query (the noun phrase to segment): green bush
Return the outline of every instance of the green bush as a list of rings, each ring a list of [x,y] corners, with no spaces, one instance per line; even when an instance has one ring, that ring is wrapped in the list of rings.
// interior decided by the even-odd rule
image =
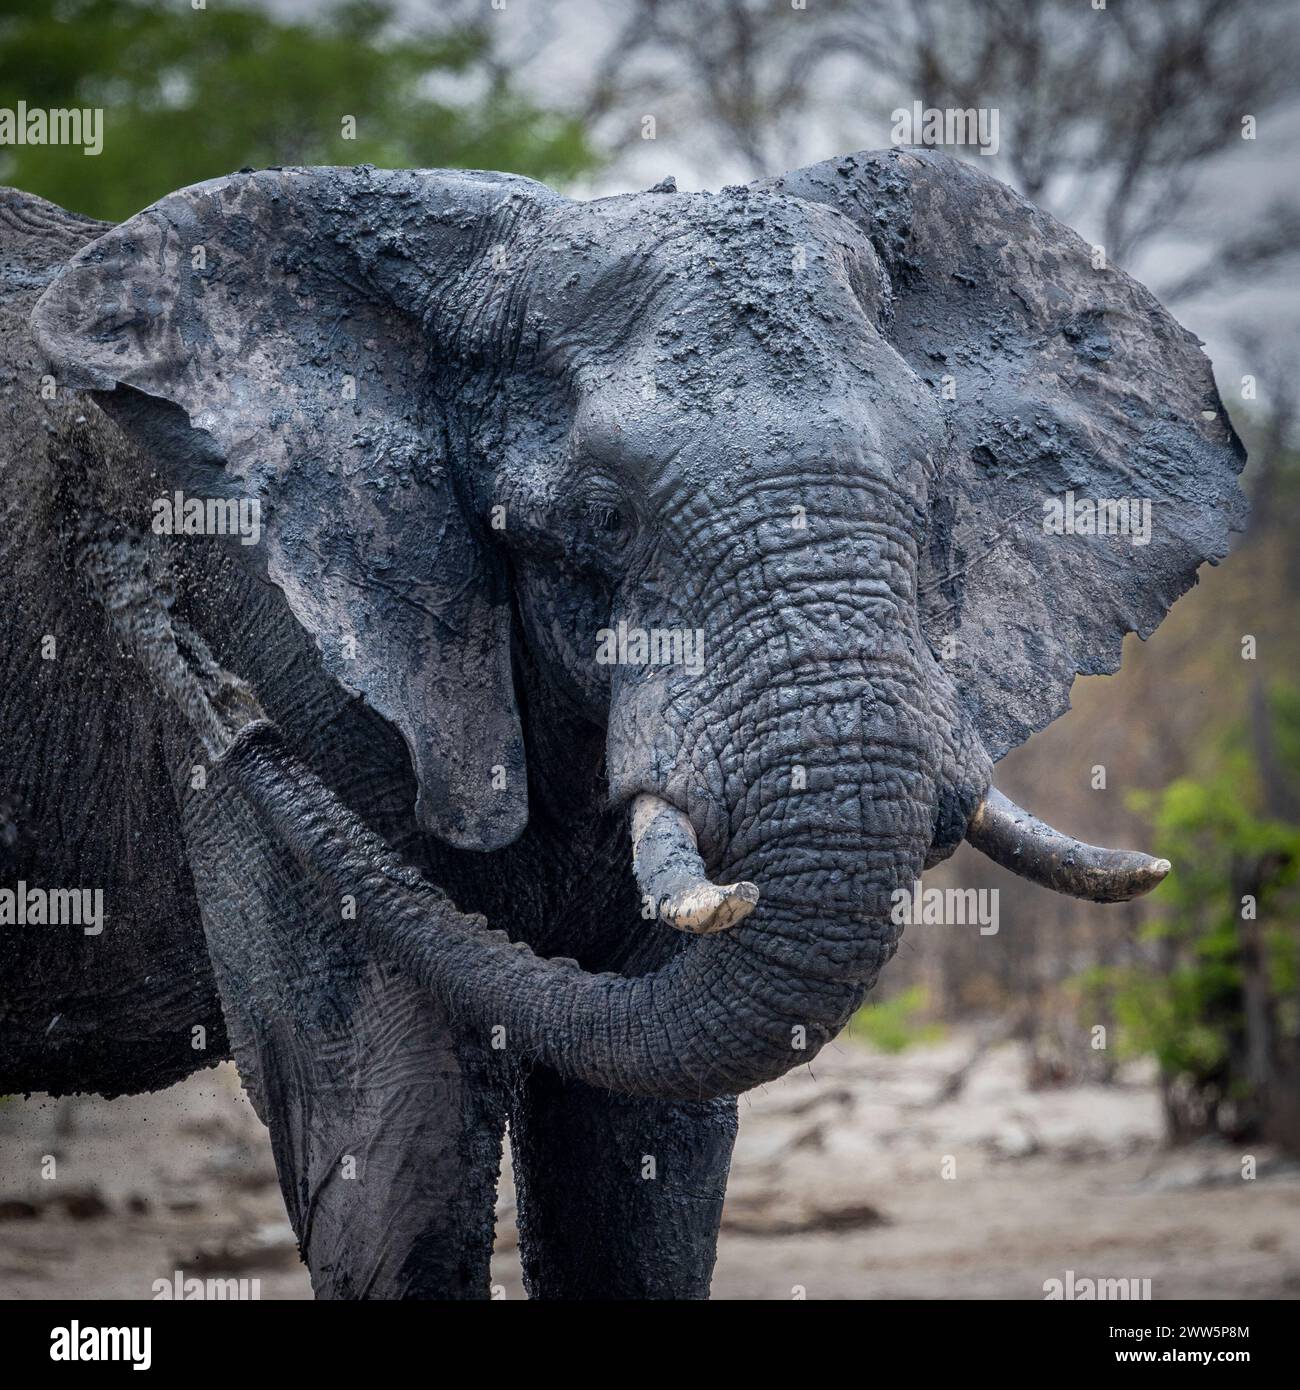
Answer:
[[[850,1023],[850,1035],[885,1053],[898,1054],[915,1043],[935,1040],[943,1036],[943,1026],[925,1019],[929,1004],[928,994],[924,986],[916,985],[878,1003],[869,1003],[859,1010]]]
[[[1256,755],[1239,729],[1225,739],[1219,770],[1205,779],[1179,778],[1159,793],[1136,796],[1134,805],[1152,819],[1157,850],[1176,867],[1154,897],[1161,913],[1140,932],[1141,957],[1136,963],[1093,969],[1083,979],[1085,1000],[1094,1018],[1099,1008],[1115,1021],[1120,1056],[1153,1055],[1159,1063],[1168,1105],[1176,1103],[1189,1113],[1169,1116],[1175,1129],[1187,1132],[1216,1127],[1243,1134],[1254,1132],[1270,1108],[1268,1091],[1294,1082],[1300,1027],[1297,993],[1300,959],[1299,912],[1300,826],[1266,814]],[[1300,772],[1300,697],[1288,687],[1274,691],[1269,702],[1270,746],[1280,774],[1293,783]]]

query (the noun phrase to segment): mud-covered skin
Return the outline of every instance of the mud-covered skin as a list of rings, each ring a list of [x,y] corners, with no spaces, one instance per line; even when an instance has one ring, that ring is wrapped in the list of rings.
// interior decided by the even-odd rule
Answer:
[[[71,255],[98,227],[63,232],[65,269],[33,317],[62,385],[85,388],[145,450],[135,455],[87,394],[74,404],[101,432],[72,489],[111,546],[130,545],[160,612],[248,689],[268,720],[209,768],[188,721],[158,690],[131,689],[137,737],[166,749],[167,796],[128,823],[135,839],[157,826],[198,909],[233,1052],[273,1140],[286,1203],[322,1296],[482,1296],[487,1290],[492,1190],[507,1113],[519,1172],[524,1269],[534,1296],[701,1296],[707,1292],[739,1092],[811,1059],[856,1009],[896,947],[890,895],[954,849],[989,784],[991,761],[1062,710],[1075,671],[1113,669],[1124,630],[1146,630],[1226,545],[1242,458],[1195,343],[1123,274],[1092,271],[1089,247],[995,182],[940,155],[860,155],[720,195],[655,192],[582,204],[508,175],[357,170],[265,171],[186,189]],[[644,791],[684,810],[714,879],[758,883],[763,899],[738,927],[695,940],[643,918],[628,855],[626,806]],[[258,546],[143,534],[142,483],[106,507],[132,466],[193,494],[259,498],[266,534]],[[164,964],[198,991],[149,1025],[161,1063],[85,1055],[85,1084],[110,1091],[162,1083],[186,1067],[176,1035],[214,994],[190,921],[189,947]],[[1067,490],[1152,498],[1153,543],[1043,536],[1041,499]],[[57,953],[9,961],[23,1006],[6,1015],[4,1062],[24,1085],[50,1084],[32,1035],[43,1003],[66,988]],[[700,667],[598,664],[597,631],[621,626],[699,634]],[[42,805],[88,796],[112,703],[80,711]],[[44,451],[29,430],[15,466],[48,472],[70,425],[56,418]],[[86,650],[115,645],[66,552],[91,633]],[[145,953],[121,951],[111,967],[128,1002]],[[151,920],[126,879],[109,914]],[[47,539],[66,529],[51,503],[34,522]],[[61,1053],[57,1084],[76,1085],[76,1049]],[[12,282],[25,309],[50,276]],[[18,821],[36,774],[18,777]]]
[[[0,1095],[35,1087],[61,1093],[88,1088],[110,1095],[167,1085],[227,1053],[225,1032],[203,946],[198,907],[166,769],[176,750],[176,720],[160,720],[144,674],[116,642],[110,621],[88,591],[78,564],[83,545],[113,517],[144,515],[159,485],[149,461],[87,400],[66,391],[51,400],[42,390],[43,363],[27,323],[34,303],[59,267],[108,226],[6,188],[0,198],[0,661],[0,887],[102,888],[109,925],[96,937],[75,928],[0,926]]]
[[[48,403],[34,389],[43,368],[26,326],[32,304],[56,267],[103,227],[14,193],[4,257],[5,393],[6,550],[5,803],[4,884],[103,886],[108,926],[99,938],[6,928],[0,934],[6,984],[0,1007],[0,1090],[132,1092],[164,1085],[234,1052],[247,1088],[271,1130],[287,1206],[321,1297],[488,1296],[494,1189],[506,1116],[530,1106],[529,1070],[447,1025],[445,1008],[357,949],[355,932],[340,928],[337,895],[326,903],[266,840],[177,713],[156,698],[106,620],[81,565],[81,545],[101,531],[157,548],[177,614],[206,634],[223,665],[245,673],[297,752],[394,845],[466,906],[548,953],[578,955],[591,968],[645,969],[669,934],[639,919],[620,814],[603,814],[603,731],[539,717],[538,735],[563,746],[534,748],[533,822],[521,841],[492,858],[458,853],[421,834],[412,817],[415,783],[400,736],[320,669],[320,657],[276,590],[260,583],[217,541],[170,542],[141,531],[152,499],[172,487],[89,397],[64,390]],[[659,1289],[706,1291],[734,1121],[734,1104],[704,1104],[702,1133],[724,1137],[668,1163],[663,1239],[647,1219],[614,1223],[637,1234],[607,1247],[632,1296]],[[557,1181],[557,1214],[583,1195],[609,1213],[646,1195],[640,1179],[628,1194],[625,1163],[590,1153],[588,1178]],[[638,1173],[648,1129],[692,1124],[692,1105],[651,1108],[624,1147]],[[570,1268],[560,1249],[531,1284],[543,1296],[556,1278],[572,1291],[597,1268],[586,1255]],[[596,901],[625,900],[625,912],[562,911],[580,887]],[[229,1044],[194,896],[199,882],[213,964],[224,988]],[[612,1146],[628,1101],[601,1123],[599,1103],[585,1107]],[[58,637],[58,660],[41,662],[38,642],[47,631]],[[605,1268],[593,1292],[617,1294],[621,1286]],[[529,1205],[543,1221],[544,1168]],[[694,1257],[681,1243],[682,1216],[691,1215]],[[204,791],[190,787],[195,766],[211,777]],[[82,512],[97,514],[90,538],[78,526]],[[342,1179],[339,1162],[353,1156],[356,1178]],[[698,1194],[713,1189],[715,1213],[704,1212]],[[525,1231],[525,1258],[541,1260]]]

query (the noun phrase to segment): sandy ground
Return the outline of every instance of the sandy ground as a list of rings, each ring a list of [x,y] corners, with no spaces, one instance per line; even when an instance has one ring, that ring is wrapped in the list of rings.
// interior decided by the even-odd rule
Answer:
[[[1215,1142],[1173,1152],[1161,1147],[1157,1099],[1149,1078],[1133,1073],[1119,1086],[1029,1091],[1014,1045],[987,1052],[955,1098],[941,1099],[946,1081],[971,1054],[972,1037],[960,1034],[891,1058],[845,1041],[814,1065],[746,1098],[713,1291],[718,1298],[1042,1298],[1046,1279],[1149,1278],[1154,1298],[1300,1297],[1300,1166],[1258,1148],[1255,1180],[1242,1180],[1242,1154]],[[311,1297],[284,1214],[265,1136],[228,1065],[155,1096],[116,1101],[11,1099],[0,1104],[0,1298],[153,1297],[153,1281],[174,1273],[258,1279],[262,1298]],[[522,1298],[508,1173],[502,1186],[495,1275],[499,1297]],[[40,1177],[46,1155],[57,1159],[56,1180]]]

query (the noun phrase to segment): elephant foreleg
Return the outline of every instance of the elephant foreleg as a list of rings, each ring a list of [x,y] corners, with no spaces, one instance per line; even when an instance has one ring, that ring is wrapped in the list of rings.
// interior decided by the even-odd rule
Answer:
[[[564,1079],[539,1066],[525,1080],[511,1115],[511,1136],[518,1196],[521,1251],[525,1284],[533,1299],[704,1299],[708,1295],[737,1120],[734,1097],[700,1102],[670,1102],[620,1096]]]
[[[341,904],[307,881],[287,853],[267,839],[238,797],[208,796],[189,808],[187,828],[206,932],[235,1060],[259,1114],[269,1127],[283,1195],[319,1298],[486,1298],[505,1105],[484,1055],[452,1032],[441,1006],[402,975],[372,958],[353,922],[341,919]]]

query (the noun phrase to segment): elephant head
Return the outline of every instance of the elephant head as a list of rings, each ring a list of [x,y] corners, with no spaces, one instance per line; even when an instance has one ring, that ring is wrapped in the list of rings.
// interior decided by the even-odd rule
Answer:
[[[629,813],[638,879],[663,920],[695,936],[647,974],[598,975],[518,949],[445,907],[269,734],[252,691],[222,751],[312,871],[369,884],[393,956],[452,1001],[465,1026],[500,1026],[561,1071],[619,1091],[686,1096],[735,1093],[808,1060],[848,1020],[897,946],[890,899],[964,839],[1061,890],[1113,901],[1158,882],[1166,864],[1077,845],[1006,803],[991,786],[992,763],[1065,709],[1074,675],[1116,670],[1124,633],[1149,634],[1205,561],[1222,557],[1239,510],[1241,452],[1196,342],[1123,272],[1096,267],[1090,246],[999,183],[942,154],[894,151],[851,157],[715,195],[662,191],[577,203],[505,174],[321,169],[246,173],[179,191],[83,248],[44,293],[32,322],[62,377],[93,389],[180,488],[259,504],[264,539],[239,555],[281,593],[333,676],[401,731],[414,771],[422,832],[465,850],[493,853],[521,834],[541,769],[524,766],[533,722],[516,669],[525,661],[577,716],[605,728],[609,806]],[[1150,503],[1148,542],[1046,529],[1044,503],[1070,494]]]

